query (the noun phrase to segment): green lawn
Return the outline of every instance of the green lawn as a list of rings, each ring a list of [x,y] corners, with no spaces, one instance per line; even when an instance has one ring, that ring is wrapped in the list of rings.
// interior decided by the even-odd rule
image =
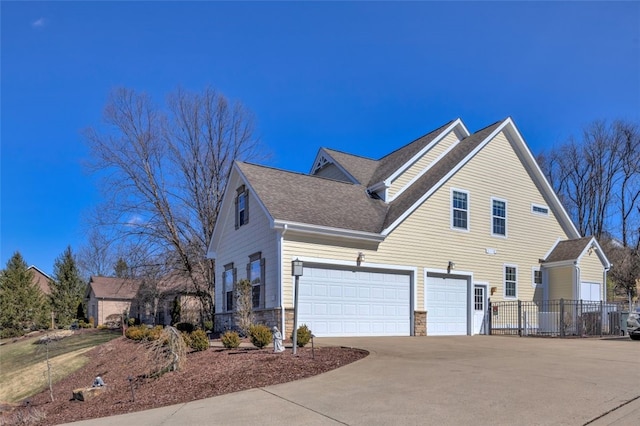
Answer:
[[[0,401],[7,402],[16,402],[35,394],[41,391],[47,387],[46,344],[34,344],[42,335],[37,337],[27,338],[12,342],[8,339],[0,347]],[[82,367],[88,362],[88,358],[82,354],[92,348],[122,335],[120,332],[114,332],[106,330],[97,330],[87,333],[78,333],[49,344],[49,358],[52,364],[52,374],[54,381],[62,378]]]

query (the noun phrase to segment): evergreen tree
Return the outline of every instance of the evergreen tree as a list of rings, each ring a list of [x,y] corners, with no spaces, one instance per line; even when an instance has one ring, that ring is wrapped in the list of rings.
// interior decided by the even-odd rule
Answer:
[[[25,261],[19,252],[15,252],[13,256],[7,262],[6,269],[0,271],[0,325],[2,337],[21,335],[27,330],[31,330],[47,326],[49,308],[46,300],[40,289],[34,281],[33,271],[29,270]]]
[[[126,261],[124,259],[120,257],[117,261],[114,268],[115,276],[115,277],[120,278],[129,278],[130,274],[129,273],[129,268]]]
[[[56,316],[58,326],[64,327],[69,326],[76,317],[79,304],[83,301],[86,285],[82,279],[74,256],[69,245],[66,250],[56,260],[54,264],[54,271],[53,280],[50,281],[51,295],[51,303]]]

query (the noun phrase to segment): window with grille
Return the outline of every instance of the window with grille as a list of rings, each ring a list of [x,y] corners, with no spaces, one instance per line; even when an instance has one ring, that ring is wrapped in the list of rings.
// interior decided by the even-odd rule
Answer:
[[[504,294],[506,298],[517,298],[517,268],[514,266],[505,266],[504,273]]]
[[[506,220],[507,216],[506,203],[505,201],[496,199],[492,199],[492,234],[496,236],[506,236]]]
[[[468,230],[468,193],[462,191],[454,190],[452,193],[452,227],[455,229]]]

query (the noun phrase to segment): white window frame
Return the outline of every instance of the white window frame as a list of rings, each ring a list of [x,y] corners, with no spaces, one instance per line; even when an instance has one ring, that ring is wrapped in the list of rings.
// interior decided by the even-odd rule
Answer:
[[[507,228],[508,230],[508,204],[507,200],[501,198],[495,197],[491,197],[490,208],[490,213],[491,221],[490,225],[491,229],[491,235],[495,237],[502,238],[507,238],[508,233]],[[504,203],[504,217],[494,216],[494,202],[499,202]],[[504,221],[504,234],[500,234],[495,232],[494,223],[494,218],[503,219]]]
[[[533,266],[532,269],[532,274],[531,278],[532,282],[532,286],[533,288],[542,287],[544,279],[542,273],[542,269],[538,266]],[[540,283],[536,283],[535,277],[537,272],[540,274]]]
[[[455,188],[451,188],[450,195],[450,228],[455,231],[468,232],[470,231],[470,196],[469,191],[464,190]],[[463,210],[461,209],[454,209],[454,199],[455,193],[461,193],[466,195],[466,210],[464,210],[466,213],[466,228],[454,226],[455,221],[454,212],[457,210]]]
[[[517,299],[518,295],[518,266],[514,264],[504,264],[502,273],[503,275],[503,295],[504,299]],[[513,281],[515,284],[515,295],[507,295],[507,268],[515,268],[515,281]],[[509,282],[513,282],[510,279]]]
[[[234,269],[234,265],[235,264],[231,263],[224,266],[222,278],[222,282],[223,294],[224,312],[229,312],[233,311],[234,307],[234,281],[234,277],[236,274]],[[231,307],[229,306],[228,301],[228,293],[231,293]],[[228,281],[229,276],[230,274],[230,280]]]
[[[546,217],[549,216],[549,207],[544,205],[532,203],[531,206],[531,213],[535,215]],[[538,211],[535,210],[536,208],[541,209],[545,209],[547,213]]]

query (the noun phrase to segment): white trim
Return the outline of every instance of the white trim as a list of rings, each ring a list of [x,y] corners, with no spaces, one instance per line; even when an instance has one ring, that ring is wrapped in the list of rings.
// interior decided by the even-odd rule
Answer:
[[[395,221],[385,229],[382,232],[383,235],[387,235],[401,223],[428,198],[434,193],[446,182],[453,176],[491,140],[501,131],[508,122],[506,119],[503,124],[499,126],[489,135],[473,150],[434,185]]]
[[[389,198],[388,202],[392,201],[399,196],[409,188],[420,178],[439,162],[442,158],[446,155],[456,146],[460,143],[459,139],[448,148],[431,162],[428,166],[423,169],[406,184],[397,191],[394,195]],[[390,183],[393,184],[393,182]]]
[[[492,313],[488,312],[489,302],[490,295],[489,294],[490,289],[489,282],[481,281],[473,282],[472,287],[473,288],[472,313],[473,317],[472,322],[472,326],[471,335],[476,335],[475,330],[475,286],[480,287],[484,289],[484,296],[483,305],[484,311],[483,320],[484,324],[480,331],[482,332],[477,335],[488,335],[488,317]]]
[[[550,209],[548,206],[540,204],[535,203],[531,203],[531,213],[538,216],[545,217],[549,217],[550,215]],[[534,210],[535,208],[542,209],[546,209],[546,213],[540,212]]]
[[[513,300],[518,298],[519,269],[517,264],[513,264],[503,263],[502,273],[503,295],[504,300]],[[516,277],[515,280],[515,296],[507,296],[506,293],[507,288],[506,283],[506,267],[515,268]]]
[[[332,236],[358,240],[377,242],[382,242],[386,237],[380,234],[361,231],[357,231],[340,228],[329,227],[289,221],[274,220],[271,227],[275,229],[281,229],[286,225],[291,232],[297,232],[320,235],[327,236]]]
[[[544,277],[541,266],[532,266],[531,269],[532,273],[531,278],[531,282],[532,288],[542,288],[544,285]],[[540,272],[542,282],[538,285],[535,281],[535,272]]]
[[[524,156],[524,163],[532,169],[534,176],[542,185],[543,195],[549,196],[555,210],[559,211],[561,218],[556,215],[556,219],[562,224],[563,222],[567,228],[565,231],[570,238],[578,238],[582,237],[550,184],[541,169],[517,128],[511,117],[508,117],[499,129],[505,128],[507,137],[510,142],[515,143],[514,148],[519,148],[519,150]]]
[[[411,158],[402,165],[391,175],[383,181],[386,187],[390,187],[394,180],[396,179],[417,161],[427,152],[433,148],[438,143],[451,132],[455,130],[460,125],[464,133],[469,137],[469,133],[459,117],[435,138]],[[400,192],[404,191],[404,186],[403,188]],[[397,193],[394,198],[398,195]]]
[[[450,229],[455,231],[464,232],[470,232],[471,229],[470,224],[470,203],[471,205],[470,195],[469,191],[452,187],[450,190],[450,201],[449,205],[450,219]],[[453,204],[454,200],[454,192],[463,193],[466,195],[466,216],[467,227],[463,228],[454,226],[454,208]]]
[[[320,148],[312,167],[309,173],[310,175],[314,175],[319,170],[325,167],[329,164],[335,165],[352,183],[357,184],[362,184],[352,175],[337,161],[324,149],[326,148]],[[325,159],[325,163],[319,167],[316,164],[321,158]],[[351,155],[350,153],[345,155]]]
[[[508,200],[501,198],[492,196],[490,200],[490,216],[491,220],[490,225],[491,236],[493,237],[505,239],[508,237]],[[493,212],[493,205],[494,201],[500,202],[504,203],[505,214],[504,218],[505,224],[505,231],[504,235],[495,233],[494,230],[493,221],[494,217]]]
[[[509,117],[489,135],[472,151],[435,184],[397,219],[390,225],[382,231],[382,235],[387,235],[391,232],[410,215],[428,198],[434,193],[480,151],[490,141],[499,133],[504,130],[508,140],[517,152],[524,157],[522,162],[531,169],[534,182],[539,181],[542,186],[542,193],[551,199],[554,211],[561,213],[555,216],[567,234],[568,238],[579,238],[580,234],[540,168],[516,127],[511,117]]]

